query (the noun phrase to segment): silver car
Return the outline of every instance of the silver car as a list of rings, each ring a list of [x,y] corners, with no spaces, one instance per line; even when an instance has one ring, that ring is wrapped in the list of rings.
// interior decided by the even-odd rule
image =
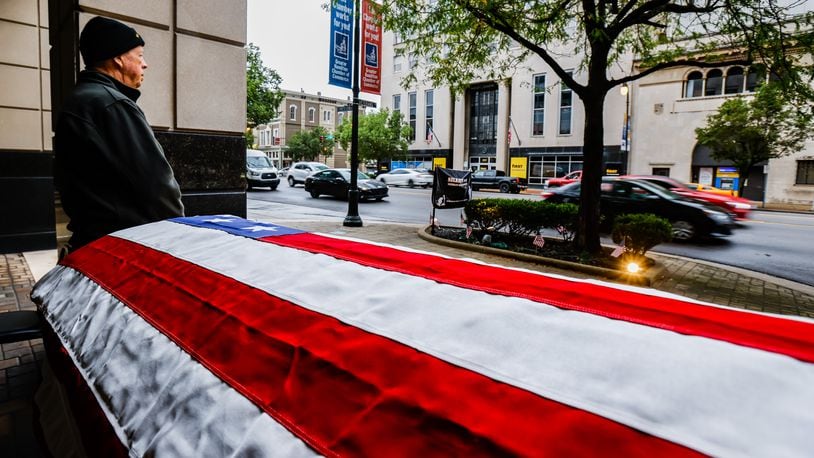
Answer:
[[[377,180],[388,185],[401,186],[410,186],[408,187],[421,186],[427,188],[433,184],[434,176],[425,169],[415,169],[399,168],[377,176]]]
[[[326,165],[318,162],[296,162],[290,166],[287,175],[287,180],[290,187],[293,187],[297,184],[304,184],[306,177],[318,171],[324,170],[330,168]]]

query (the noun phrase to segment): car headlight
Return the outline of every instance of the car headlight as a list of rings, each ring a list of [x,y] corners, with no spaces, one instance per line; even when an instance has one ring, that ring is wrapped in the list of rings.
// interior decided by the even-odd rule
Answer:
[[[727,200],[726,204],[734,208],[744,210],[751,209],[752,205],[740,202],[728,201]]]
[[[253,177],[256,177],[261,175],[261,173],[260,172],[250,171],[249,170],[249,175]]]
[[[711,218],[716,221],[721,222],[731,222],[731,217],[727,214],[719,211],[704,209],[704,212]]]

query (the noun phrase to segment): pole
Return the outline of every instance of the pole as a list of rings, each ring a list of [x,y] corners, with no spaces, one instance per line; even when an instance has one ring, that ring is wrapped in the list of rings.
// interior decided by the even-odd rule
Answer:
[[[351,164],[350,171],[351,177],[350,188],[348,194],[348,212],[343,222],[343,226],[352,227],[361,227],[363,223],[358,211],[359,194],[357,177],[358,171],[358,153],[359,93],[360,89],[359,84],[360,23],[360,0],[354,0],[354,33],[353,72],[352,95],[353,93],[352,114],[351,149]]]

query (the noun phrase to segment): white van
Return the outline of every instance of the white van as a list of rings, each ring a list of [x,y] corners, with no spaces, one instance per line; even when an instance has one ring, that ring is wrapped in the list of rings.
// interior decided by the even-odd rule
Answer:
[[[276,169],[273,164],[265,153],[258,150],[246,149],[246,164],[247,170],[246,172],[247,186],[250,191],[254,187],[269,187],[272,191],[276,189],[280,182]]]

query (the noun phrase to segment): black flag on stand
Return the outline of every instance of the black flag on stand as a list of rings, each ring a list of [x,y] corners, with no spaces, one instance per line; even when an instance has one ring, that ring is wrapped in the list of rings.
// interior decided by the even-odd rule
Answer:
[[[471,198],[472,193],[471,188],[471,171],[456,170],[436,167],[434,171],[434,179],[432,195],[432,203],[434,208],[443,209],[464,207]]]

